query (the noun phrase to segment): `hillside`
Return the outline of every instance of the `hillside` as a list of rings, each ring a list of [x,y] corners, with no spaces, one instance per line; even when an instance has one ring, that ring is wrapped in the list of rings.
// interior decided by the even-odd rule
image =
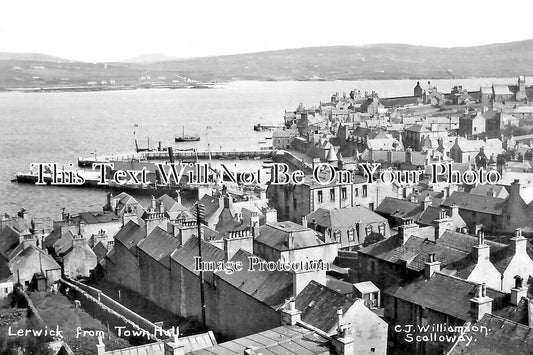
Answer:
[[[33,61],[23,60],[12,57],[5,60],[0,53],[0,87],[37,87],[63,85],[85,85],[89,82],[114,80],[121,85],[145,85],[157,83],[174,83],[190,79],[202,82],[241,80],[340,80],[371,79],[501,77],[533,74],[533,40],[472,47],[442,48],[392,44],[381,44],[361,46],[338,46],[291,49],[244,54],[161,61],[163,55],[139,56],[136,61],[140,62],[97,64],[43,60],[33,56]]]

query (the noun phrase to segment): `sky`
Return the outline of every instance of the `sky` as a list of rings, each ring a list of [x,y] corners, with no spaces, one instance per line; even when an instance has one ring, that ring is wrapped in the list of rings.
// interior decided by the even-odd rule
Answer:
[[[216,55],[222,55],[291,48],[337,45],[362,45],[376,43],[398,43],[444,47],[467,46],[522,40],[533,38],[529,17],[533,9],[533,0],[515,0],[493,4],[489,1],[467,0],[430,1],[412,0],[407,1],[391,0],[311,0],[307,1],[293,0],[154,0],[146,1],[128,0],[0,0],[0,52],[26,52],[47,54],[73,60],[92,62],[116,61],[144,54],[160,53],[181,58]]]

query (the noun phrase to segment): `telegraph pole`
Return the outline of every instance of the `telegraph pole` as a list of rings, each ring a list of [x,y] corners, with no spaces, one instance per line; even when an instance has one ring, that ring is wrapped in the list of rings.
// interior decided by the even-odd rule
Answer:
[[[205,213],[205,209],[203,204],[197,203],[196,210],[197,227],[198,237],[198,255],[201,263],[202,259],[202,251],[201,244],[202,238],[201,223],[204,219]],[[206,308],[204,290],[204,275],[201,267],[199,271],[200,279],[200,292],[201,310],[202,322],[205,327],[206,325]]]

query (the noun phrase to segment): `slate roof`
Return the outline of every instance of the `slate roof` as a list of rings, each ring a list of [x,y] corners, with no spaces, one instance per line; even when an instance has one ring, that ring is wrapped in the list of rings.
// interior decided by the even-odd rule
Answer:
[[[320,208],[306,216],[308,223],[315,220],[318,225],[327,228],[333,228],[331,227],[339,228],[352,226],[359,221],[363,223],[386,222],[387,219],[369,209],[362,206],[354,206],[340,209],[335,208],[330,210],[324,208]]]
[[[278,355],[282,354],[287,355],[314,354],[330,354],[330,350],[329,339],[311,330],[310,330],[297,325],[293,326],[282,326],[262,332],[243,337],[208,348],[192,352],[195,355],[242,355],[247,348],[252,347],[256,353],[264,355]]]
[[[284,303],[293,293],[293,276],[291,272],[281,271],[254,271],[248,270],[249,258],[252,254],[240,249],[230,260],[235,262],[239,261],[242,262],[243,270],[228,274],[222,272],[216,273],[220,278],[227,282],[246,294],[265,304],[275,309],[279,309]]]
[[[505,199],[479,195],[455,191],[441,204],[444,206],[450,207],[455,204],[460,209],[495,215],[501,215],[503,211]]]
[[[199,276],[199,271],[194,270],[194,257],[198,255],[198,239],[196,236],[192,236],[184,245],[171,253],[170,258],[188,270]],[[218,248],[207,242],[202,241],[201,247],[202,249],[202,261],[219,261],[224,259],[225,255],[224,250]]]
[[[165,231],[158,227],[156,227],[150,234],[137,245],[137,247],[155,260],[161,263],[167,267],[170,267],[170,261],[168,257],[179,245],[179,241],[171,235]]]
[[[504,354],[525,355],[530,355],[533,348],[533,331],[529,327],[492,314],[485,314],[481,320],[475,323],[476,326],[485,326],[489,330],[488,334],[481,332],[467,332],[466,334],[474,337],[471,343],[467,345],[467,342],[458,341],[447,354],[450,355],[475,355],[479,354],[488,355],[500,355]]]
[[[18,246],[21,234],[10,226],[6,226],[0,233],[0,254],[7,258],[10,252]]]
[[[166,194],[165,194],[155,200],[159,203],[163,202],[164,208],[166,212],[170,212],[187,211],[187,208],[182,205],[177,201],[168,195]]]
[[[118,215],[113,212],[103,211],[96,211],[92,212],[82,212],[77,215],[79,216],[73,215],[71,216],[74,221],[82,222],[88,224],[106,223],[113,222],[118,222],[122,219]]]
[[[318,246],[326,244],[320,238],[320,234],[312,229],[303,226],[290,221],[283,222],[275,222],[264,225],[259,228],[259,234],[254,241],[261,243],[279,251],[285,251],[289,250],[288,243],[288,238],[291,231],[294,238],[294,245],[293,249],[299,249]]]
[[[470,299],[474,297],[478,284],[438,272],[436,272],[429,280],[424,277],[420,277],[417,281],[387,289],[385,293],[394,297],[441,313],[446,314],[458,319],[466,321],[471,319],[470,312]],[[506,298],[506,294],[489,288],[487,288],[487,296],[494,299],[493,306],[493,310],[497,309],[496,305]]]
[[[104,261],[106,256],[108,252],[108,250],[103,241],[99,241],[92,249],[95,254],[97,257],[97,262],[100,263]]]
[[[353,294],[353,284],[350,283],[342,280],[340,280],[331,276],[327,275],[326,278],[326,285],[327,287],[336,291],[344,295],[349,295]]]
[[[500,310],[493,312],[493,314],[511,321],[522,324],[528,326],[529,322],[528,317],[528,305],[529,301],[527,297],[523,297],[516,306],[510,305]]]
[[[408,269],[419,272],[423,270],[425,263],[429,258],[429,254],[434,253],[437,260],[441,262],[441,267],[444,268],[449,265],[454,265],[460,261],[467,259],[471,263],[471,247],[467,248],[460,248],[455,246],[454,243],[449,241],[451,233],[455,233],[450,231],[445,231],[441,237],[435,241],[430,240],[413,235],[409,237],[406,243],[402,245],[399,237],[397,236],[384,240],[368,246],[358,252],[390,263],[399,263],[404,262]],[[456,233],[454,238],[462,238],[465,234]]]
[[[424,127],[425,126],[418,124],[414,124],[416,125],[412,125],[405,128],[405,131],[417,132],[422,133],[429,133],[430,131]]]
[[[160,342],[151,343],[144,345],[137,346],[121,349],[106,351],[104,355],[165,355],[164,346],[164,341],[158,341]],[[210,330],[209,332],[185,337],[180,337],[179,339],[184,345],[184,352],[187,353],[209,347],[215,346],[217,343],[213,334]]]
[[[306,323],[328,333],[337,325],[337,309],[342,309],[344,314],[357,300],[348,297],[334,290],[315,281],[311,281],[298,295],[295,300],[296,309],[302,311],[301,320]]]
[[[115,240],[123,245],[128,249],[135,247],[140,241],[146,237],[146,229],[143,225],[142,227],[138,225],[132,221],[127,221],[129,222],[119,230],[115,236]]]
[[[420,214],[423,210],[421,204],[405,200],[392,197],[386,197],[378,207],[375,211],[382,215],[389,216],[397,218],[406,218],[417,219]]]

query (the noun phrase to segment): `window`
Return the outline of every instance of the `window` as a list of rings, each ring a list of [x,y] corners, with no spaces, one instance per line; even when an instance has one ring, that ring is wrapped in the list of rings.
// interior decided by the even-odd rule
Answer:
[[[373,211],[374,209],[374,203],[369,203],[369,209]]]
[[[497,216],[496,215],[493,215],[491,216],[492,222],[497,222]]]
[[[352,226],[349,230],[348,228],[348,238],[349,242],[354,242],[355,240],[355,230]]]
[[[347,192],[346,187],[342,187],[341,192],[341,196],[342,200],[346,200],[347,198]]]
[[[356,197],[359,196],[359,189],[357,188],[356,187],[354,193]]]
[[[476,217],[476,212],[474,211],[472,211],[472,217],[476,218],[474,217]]]
[[[293,205],[294,209],[297,209],[297,199],[295,198],[293,198]]]
[[[370,224],[365,227],[366,235],[366,236],[370,236],[372,234],[373,230],[373,226]]]
[[[363,188],[362,194],[365,198],[367,195],[367,191],[368,193],[367,189],[367,185],[363,185],[362,189]]]
[[[378,227],[378,231],[380,235],[385,236],[385,223],[380,223],[380,225]]]
[[[338,244],[341,240],[341,232],[340,230],[336,230],[333,235],[333,241],[337,242]]]
[[[318,201],[319,203],[323,202],[323,195],[322,191],[318,191],[317,193]]]
[[[330,189],[330,199],[331,201],[335,201],[335,189]]]

